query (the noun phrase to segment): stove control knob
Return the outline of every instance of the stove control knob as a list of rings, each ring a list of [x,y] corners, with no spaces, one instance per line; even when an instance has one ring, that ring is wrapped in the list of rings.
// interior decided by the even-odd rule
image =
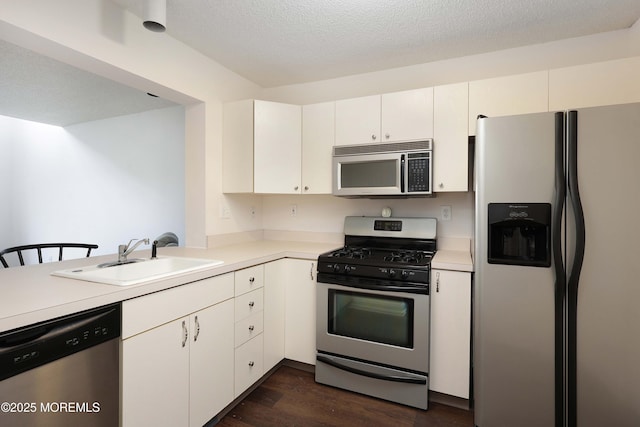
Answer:
[[[336,263],[336,264],[333,265],[333,271],[337,273],[338,273],[340,269],[340,265]]]
[[[405,270],[402,270],[401,275],[402,279],[407,279],[409,276],[409,272]]]
[[[389,269],[388,272],[389,277],[395,277],[396,275],[396,271],[393,269]]]
[[[352,271],[353,268],[351,266],[347,265],[345,265],[344,269],[344,273],[348,273]]]

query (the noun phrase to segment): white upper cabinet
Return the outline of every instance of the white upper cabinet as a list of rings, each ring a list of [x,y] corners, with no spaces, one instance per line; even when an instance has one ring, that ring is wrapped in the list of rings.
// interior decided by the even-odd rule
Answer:
[[[437,192],[447,192],[468,191],[468,186],[468,82],[434,87],[434,119],[433,190]]]
[[[469,82],[469,135],[476,135],[476,123],[478,114],[491,117],[541,112],[549,111],[548,80],[548,71],[529,73]]]
[[[428,139],[433,137],[433,88],[428,88],[418,89],[335,101],[335,145],[344,145]]]
[[[434,93],[432,87],[413,90],[383,94],[381,98],[381,110],[382,122],[380,142],[387,142],[417,140],[421,140],[433,137],[434,125]]]
[[[335,102],[325,102],[316,104],[304,105],[302,109],[302,194],[331,194],[332,190],[331,172],[332,168],[332,150],[335,139]]]
[[[222,154],[223,160],[222,189],[224,193],[253,193],[254,167],[253,147],[254,141],[254,100],[244,100],[225,104],[223,110],[223,141]]]
[[[255,100],[254,105],[254,193],[263,193],[292,194],[300,193],[301,179],[301,152],[302,148],[301,111],[301,106]]]
[[[550,70],[549,75],[549,110],[553,111],[598,106],[640,102],[640,57],[622,59]]]
[[[347,145],[367,143],[380,141],[381,103],[380,95],[373,95],[357,98],[339,100],[335,102],[335,145]]]
[[[246,100],[225,104],[223,118],[223,193],[264,193],[295,194],[301,192],[301,169],[302,149],[301,106],[258,100]]]

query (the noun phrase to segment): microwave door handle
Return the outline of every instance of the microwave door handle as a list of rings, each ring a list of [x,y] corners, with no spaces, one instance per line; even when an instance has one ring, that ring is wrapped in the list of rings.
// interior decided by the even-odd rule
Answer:
[[[406,155],[402,154],[400,160],[400,191],[403,195],[405,192],[405,171],[406,169],[405,156]]]

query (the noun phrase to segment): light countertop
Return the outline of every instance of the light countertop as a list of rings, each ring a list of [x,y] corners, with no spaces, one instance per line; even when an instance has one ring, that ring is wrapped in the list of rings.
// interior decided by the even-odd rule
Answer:
[[[224,264],[197,271],[124,287],[53,276],[49,273],[59,270],[93,265],[115,260],[115,255],[109,255],[4,269],[0,269],[0,332],[104,305],[126,300],[206,278],[287,257],[314,260],[322,253],[334,249],[339,246],[334,243],[321,243],[271,240],[260,240],[250,242],[207,249],[176,247],[158,248],[158,256],[178,256],[222,260]],[[472,271],[471,255],[466,251],[444,250],[436,252],[431,268]],[[148,250],[134,252],[131,257],[143,258],[151,256]]]

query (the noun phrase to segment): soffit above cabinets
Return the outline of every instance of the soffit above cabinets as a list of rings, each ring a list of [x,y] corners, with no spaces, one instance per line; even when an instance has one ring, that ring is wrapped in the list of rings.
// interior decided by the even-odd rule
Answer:
[[[144,92],[82,70],[5,41],[0,40],[0,56],[2,63],[0,70],[0,115],[53,125],[64,126],[112,117],[137,113],[177,105],[173,102],[162,98],[150,96]]]
[[[384,0],[289,0],[267,1],[231,0],[167,0],[167,33],[226,67],[265,88],[327,79],[542,43],[628,28],[640,19],[640,0],[540,0]],[[142,18],[144,0],[111,0]]]

